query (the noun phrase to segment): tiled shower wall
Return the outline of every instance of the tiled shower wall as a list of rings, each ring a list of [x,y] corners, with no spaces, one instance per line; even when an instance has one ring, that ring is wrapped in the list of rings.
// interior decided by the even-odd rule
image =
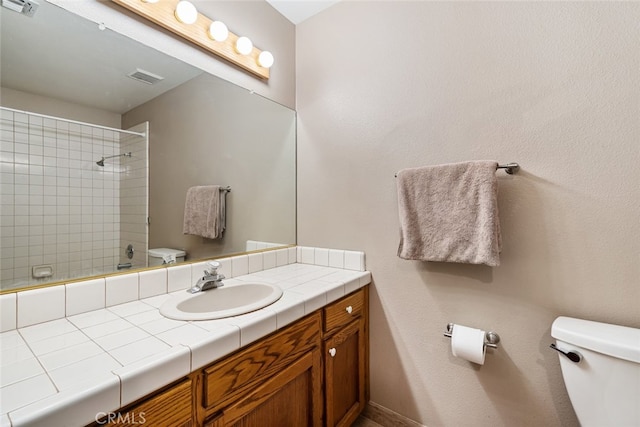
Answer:
[[[123,250],[120,241],[120,193],[122,170],[119,158],[106,160],[103,168],[95,163],[103,157],[120,153],[120,134],[112,131],[4,110],[0,110],[0,278],[4,289],[114,271]],[[53,276],[40,279],[33,278],[33,269],[37,266],[52,266]],[[143,145],[146,154],[146,138],[135,137],[139,144]]]

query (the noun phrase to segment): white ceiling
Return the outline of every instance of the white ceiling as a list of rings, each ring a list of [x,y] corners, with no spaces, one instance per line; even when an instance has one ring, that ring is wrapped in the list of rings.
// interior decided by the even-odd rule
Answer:
[[[0,84],[4,87],[97,108],[121,114],[199,75],[202,71],[163,53],[143,45],[110,30],[101,31],[97,25],[46,1],[39,1],[40,5],[33,17],[28,17],[0,6]],[[153,85],[141,83],[126,76],[138,68],[161,76],[165,79]]]
[[[284,16],[296,25],[336,3],[341,0],[265,0],[268,2]]]

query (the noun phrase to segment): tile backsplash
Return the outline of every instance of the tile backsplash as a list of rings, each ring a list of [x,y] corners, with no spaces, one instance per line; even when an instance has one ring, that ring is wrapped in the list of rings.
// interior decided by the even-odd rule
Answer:
[[[0,295],[0,332],[37,324],[154,296],[189,288],[202,275],[206,262],[199,262],[190,264],[181,264],[168,267],[111,276],[43,288],[22,291]],[[308,264],[360,271],[365,271],[365,256],[363,252],[297,246],[289,248],[219,259],[221,265],[220,270],[228,279],[294,263]]]

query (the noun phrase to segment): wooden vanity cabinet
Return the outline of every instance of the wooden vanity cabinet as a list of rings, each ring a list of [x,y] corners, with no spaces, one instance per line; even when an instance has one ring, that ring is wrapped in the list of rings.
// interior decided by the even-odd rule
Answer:
[[[362,411],[368,398],[368,287],[364,287],[340,300],[204,368],[191,373],[187,378],[162,389],[118,412],[111,425],[141,425],[175,427],[319,427],[350,426]],[[107,424],[102,419],[100,425]]]
[[[325,392],[325,423],[327,427],[350,426],[363,410],[368,399],[368,304],[368,288],[365,288],[324,308],[323,349],[325,362],[324,366]]]

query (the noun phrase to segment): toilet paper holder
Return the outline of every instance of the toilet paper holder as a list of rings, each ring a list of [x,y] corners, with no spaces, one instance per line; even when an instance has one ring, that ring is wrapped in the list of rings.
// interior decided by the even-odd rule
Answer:
[[[498,347],[497,345],[500,341],[500,336],[496,332],[490,331],[485,333],[484,345],[488,347],[496,349]],[[454,324],[449,322],[446,327],[446,331],[444,334],[445,337],[451,338],[453,330]]]

